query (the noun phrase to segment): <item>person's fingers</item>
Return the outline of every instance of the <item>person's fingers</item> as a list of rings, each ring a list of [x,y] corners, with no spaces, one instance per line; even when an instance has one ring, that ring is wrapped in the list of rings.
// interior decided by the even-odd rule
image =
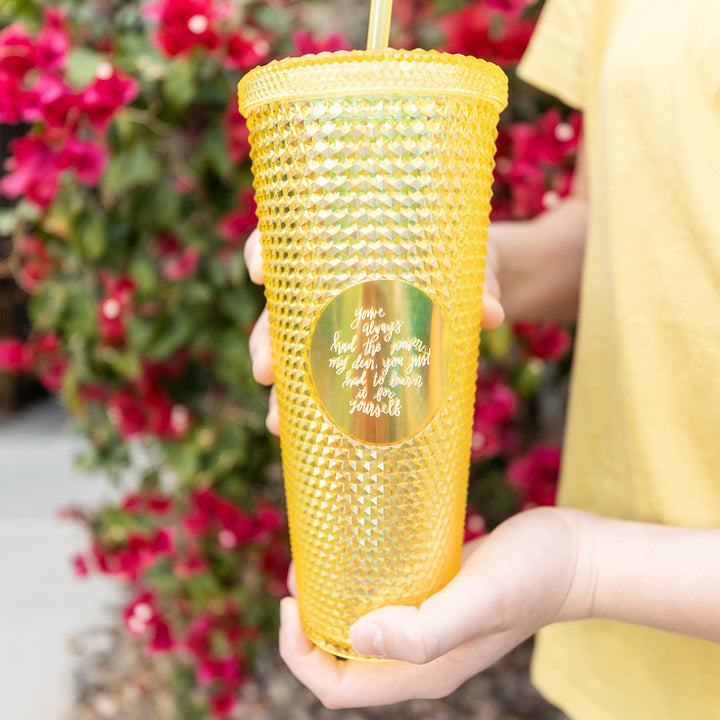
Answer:
[[[482,321],[482,327],[486,329],[494,329],[502,325],[505,319],[505,313],[502,306],[496,297],[486,290],[483,296]]]
[[[447,586],[431,597],[419,607],[405,606],[389,606],[369,613],[356,622],[350,629],[350,637],[353,647],[357,652],[377,657],[394,659],[419,664],[431,662],[478,635],[488,635],[502,630],[500,614],[496,612],[498,600],[478,578],[482,577],[482,559],[478,562],[479,555],[474,555],[472,561],[464,564],[459,572]],[[471,596],[474,602],[467,602]]]
[[[291,562],[288,570],[287,583],[290,594],[294,597],[297,597],[297,587],[296,574],[295,570],[294,563]]]
[[[436,698],[448,695],[467,679],[487,667],[524,638],[508,632],[476,639],[425,665],[420,665],[397,661],[370,662],[353,660],[342,661],[313,645],[304,634],[300,620],[297,601],[288,597],[281,600],[280,655],[294,675],[319,698],[327,708],[371,707],[416,698]]]
[[[274,384],[270,391],[268,413],[266,419],[266,427],[273,435],[279,435],[280,431],[279,415],[278,410],[276,386],[275,388]]]
[[[501,296],[501,290],[497,276],[490,266],[487,265],[484,278],[484,292],[489,293],[497,299],[499,300]]]
[[[257,382],[266,385],[272,384],[274,379],[270,340],[269,322],[267,309],[264,309],[254,326],[249,339],[249,351],[251,356],[253,376]]]
[[[414,697],[441,697],[452,691],[461,682],[468,677],[468,662],[466,657],[460,668],[450,659],[443,658],[433,663],[421,666],[400,662],[386,662],[378,663],[352,660],[342,661],[312,644],[305,635],[300,620],[297,601],[293,598],[288,597],[281,600],[281,622],[279,638],[280,655],[294,675],[319,698],[324,705],[329,708],[378,706]]]
[[[279,653],[293,674],[314,693],[324,703],[330,703],[328,690],[339,683],[339,675],[338,662],[334,657],[312,644],[302,629],[297,600],[291,596],[281,599],[280,612]]]
[[[264,280],[264,275],[262,261],[262,253],[261,238],[259,229],[255,228],[246,241],[243,249],[245,262],[251,280],[257,284],[263,284]]]

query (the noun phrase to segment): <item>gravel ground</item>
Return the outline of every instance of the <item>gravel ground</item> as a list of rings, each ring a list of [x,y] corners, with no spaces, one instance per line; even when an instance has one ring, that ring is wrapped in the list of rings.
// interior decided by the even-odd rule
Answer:
[[[528,641],[483,673],[470,680],[449,697],[441,700],[417,700],[374,709],[337,711],[324,708],[286,669],[274,650],[261,651],[256,677],[246,686],[238,720],[567,720],[565,715],[545,702],[530,685],[528,674],[531,645]],[[151,660],[141,652],[136,643],[120,628],[102,628],[87,631],[73,640],[73,649],[79,658],[76,673],[77,704],[71,720],[175,720],[172,696],[168,686],[169,666],[161,656]]]

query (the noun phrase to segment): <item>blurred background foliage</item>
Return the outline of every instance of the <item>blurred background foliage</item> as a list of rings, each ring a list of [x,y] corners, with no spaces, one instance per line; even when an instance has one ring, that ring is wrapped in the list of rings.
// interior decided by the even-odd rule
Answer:
[[[173,663],[177,718],[226,717],[236,714],[257,646],[276,632],[277,598],[284,594],[288,552],[277,444],[264,429],[267,391],[253,382],[247,346],[249,332],[263,305],[262,290],[248,281],[241,249],[255,222],[247,128],[236,110],[235,87],[242,74],[253,66],[283,56],[363,46],[369,3],[347,0],[306,2],[215,0],[66,0],[62,2],[0,0],[0,122],[12,135],[0,191],[8,202],[0,212],[0,234],[9,241],[0,269],[25,291],[32,328],[27,336],[0,339],[0,365],[6,372],[34,374],[52,393],[59,393],[88,449],[77,462],[125,488],[121,502],[98,508],[66,508],[63,514],[87,526],[89,550],[73,559],[77,575],[99,572],[114,576],[130,588],[121,621],[149,654],[163,653]],[[476,537],[523,507],[554,502],[571,337],[566,327],[523,323],[484,334],[475,416],[467,536]],[[522,220],[552,208],[569,189],[580,124],[577,116],[516,80],[514,69],[529,39],[541,4],[524,0],[395,0],[391,46],[435,48],[474,55],[499,63],[510,75],[510,104],[499,129],[493,220]]]

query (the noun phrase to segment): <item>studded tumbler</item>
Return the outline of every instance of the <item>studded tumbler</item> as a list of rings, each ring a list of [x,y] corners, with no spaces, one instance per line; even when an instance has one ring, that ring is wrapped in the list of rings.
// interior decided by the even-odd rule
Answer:
[[[349,644],[349,627],[364,613],[388,604],[418,604],[445,585],[458,570],[462,543],[479,338],[485,250],[498,116],[506,102],[507,80],[498,67],[478,59],[434,52],[383,50],[328,53],[274,62],[249,72],[239,84],[239,105],[249,128],[280,419],[280,436],[292,549],[303,628],[314,643],[339,656],[358,657]]]

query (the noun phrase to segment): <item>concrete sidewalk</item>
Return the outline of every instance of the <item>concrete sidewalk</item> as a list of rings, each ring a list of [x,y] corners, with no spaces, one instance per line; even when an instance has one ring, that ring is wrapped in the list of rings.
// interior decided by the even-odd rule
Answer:
[[[72,503],[92,506],[113,494],[109,485],[101,478],[79,475],[72,470],[72,458],[81,443],[67,431],[64,411],[55,402],[47,399],[0,423],[0,667],[0,720],[72,720],[73,678],[73,657],[68,649],[68,639],[74,634],[112,619],[111,605],[119,600],[117,585],[101,578],[78,580],[73,574],[70,562],[71,554],[86,547],[88,539],[79,527],[57,518],[57,509]]]

